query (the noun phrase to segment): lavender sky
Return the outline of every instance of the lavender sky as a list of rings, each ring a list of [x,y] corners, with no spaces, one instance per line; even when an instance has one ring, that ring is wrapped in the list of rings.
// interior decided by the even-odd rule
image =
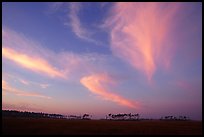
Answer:
[[[140,113],[141,117],[156,118],[167,115],[173,115],[175,116],[184,115],[196,120],[202,120],[202,3],[137,3],[139,2],[131,3],[64,3],[21,3],[3,2],[2,7],[2,98],[2,109],[10,109],[40,112],[82,115],[86,113],[93,115],[93,118],[104,118],[107,113]]]

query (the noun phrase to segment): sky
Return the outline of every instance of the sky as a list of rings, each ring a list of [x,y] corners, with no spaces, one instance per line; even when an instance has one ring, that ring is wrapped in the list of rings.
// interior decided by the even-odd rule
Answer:
[[[196,120],[202,120],[202,2],[178,3],[140,2],[128,3],[124,2],[120,3],[100,2],[57,2],[53,3],[43,2],[2,2],[2,109],[13,109],[23,111],[30,111],[39,112],[81,115],[85,113],[91,114],[95,118],[103,118],[110,113],[139,113],[142,118],[159,118],[162,116],[170,115],[177,116],[184,115]]]

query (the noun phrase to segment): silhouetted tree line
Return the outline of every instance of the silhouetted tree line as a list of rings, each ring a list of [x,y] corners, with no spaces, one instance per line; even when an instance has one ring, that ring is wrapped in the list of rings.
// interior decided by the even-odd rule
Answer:
[[[23,111],[25,112],[21,111],[11,110],[2,110],[2,116],[17,117],[26,117],[41,118],[64,118],[64,116],[60,114],[51,114],[45,113],[39,112],[41,113],[31,112]]]
[[[39,112],[41,113],[31,112],[24,111],[8,110],[2,110],[2,116],[6,117],[24,117],[41,118],[52,118],[69,119],[76,119],[87,120],[91,120],[92,115],[88,114],[85,114],[81,116],[71,115],[52,114],[45,113]],[[151,120],[153,119],[148,119],[140,118],[140,114],[136,113],[136,114],[127,113],[120,114],[122,113],[117,114],[113,114],[109,113],[111,114],[106,115],[106,120]],[[180,116],[176,117],[171,115],[167,116],[164,116],[160,118],[160,120],[173,121],[171,120],[180,121],[185,121],[190,120],[190,118],[186,116]]]
[[[127,113],[122,114],[118,113],[120,114],[113,114],[109,113],[111,114],[106,115],[106,119],[113,120],[139,120],[140,116],[137,112],[137,114],[130,114],[132,113],[125,114]]]
[[[68,119],[78,119],[87,120],[91,120],[91,117],[93,117],[89,114],[84,114],[83,116],[69,115],[65,116],[67,120]]]
[[[171,120],[178,121],[185,121],[190,120],[190,118],[186,116],[178,116],[178,117],[170,115],[171,116],[164,116],[159,119],[162,120],[170,120],[173,121]]]
[[[43,112],[38,113],[34,112],[21,111],[11,110],[2,110],[2,116],[13,117],[25,117],[40,118],[53,118],[68,119],[77,119],[90,120],[92,116],[88,114],[84,114],[83,116],[67,115],[55,114],[41,113]]]

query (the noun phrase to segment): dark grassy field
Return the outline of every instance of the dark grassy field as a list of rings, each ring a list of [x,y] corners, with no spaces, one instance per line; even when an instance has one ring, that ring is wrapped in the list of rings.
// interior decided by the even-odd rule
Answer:
[[[168,134],[196,135],[202,135],[202,122],[194,121],[158,121],[154,120],[150,121],[117,121],[95,120],[71,120],[59,119],[31,118],[15,118],[3,117],[2,128],[3,134],[69,134],[79,134],[77,135],[84,134],[98,134],[100,135],[107,134],[111,135],[116,134]]]

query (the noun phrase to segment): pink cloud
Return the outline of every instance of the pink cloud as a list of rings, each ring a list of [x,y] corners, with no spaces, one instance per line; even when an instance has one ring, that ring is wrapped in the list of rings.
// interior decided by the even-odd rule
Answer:
[[[48,99],[51,99],[51,97],[43,95],[33,92],[28,92],[17,89],[14,88],[9,85],[6,81],[2,80],[2,91],[4,96],[6,93],[10,93],[20,96],[25,96],[36,97]]]
[[[55,53],[55,52],[48,49],[43,46],[39,43],[35,41],[20,33],[18,33],[14,31],[7,28],[3,28],[2,31],[2,53],[3,61],[5,60],[3,59],[8,59],[22,68],[30,70],[42,75],[44,75],[53,78],[71,79],[74,74],[75,74],[74,78],[75,80],[76,75],[80,77],[81,73],[85,73],[99,70],[100,69],[99,65],[104,66],[110,58],[109,56],[102,55],[95,53],[78,54],[71,52],[66,51],[66,52]],[[6,61],[2,63],[7,63]],[[96,64],[97,61],[97,66]]]
[[[74,71],[80,64],[80,62],[83,62],[81,56],[73,53],[71,52],[62,52],[58,53],[58,54],[44,47],[39,43],[30,39],[24,35],[20,33],[18,33],[7,28],[3,28],[2,31],[2,55],[3,59],[8,59],[25,69],[27,69],[38,73],[44,75],[48,76],[52,78],[60,78],[67,79],[70,73]]]
[[[45,60],[39,57],[32,57],[24,53],[21,53],[9,48],[2,48],[2,56],[8,59],[13,61],[21,66],[36,72],[44,73],[52,77],[59,77],[64,78],[64,74],[62,73],[58,70],[52,66]]]
[[[25,85],[29,85],[31,83],[27,81],[22,79],[19,79],[20,82]]]
[[[130,101],[116,94],[117,93],[112,93],[112,92],[108,90],[107,84],[111,84],[115,85],[116,83],[116,81],[112,78],[106,74],[96,74],[92,75],[84,77],[80,80],[81,84],[85,86],[87,89],[93,93],[98,95],[104,99],[118,103],[118,104],[132,108],[136,108],[137,106]]]
[[[159,64],[161,64],[165,67],[169,67],[170,63],[170,54],[169,52],[170,48],[168,44],[165,40],[168,38],[168,35],[173,23],[173,18],[178,8],[178,4],[174,3],[116,3],[113,8],[111,13],[111,17],[106,20],[105,26],[111,28],[111,49],[114,55],[115,55],[127,62],[133,67],[137,70],[141,72],[146,76],[149,81],[151,80],[153,75],[157,69]]]

